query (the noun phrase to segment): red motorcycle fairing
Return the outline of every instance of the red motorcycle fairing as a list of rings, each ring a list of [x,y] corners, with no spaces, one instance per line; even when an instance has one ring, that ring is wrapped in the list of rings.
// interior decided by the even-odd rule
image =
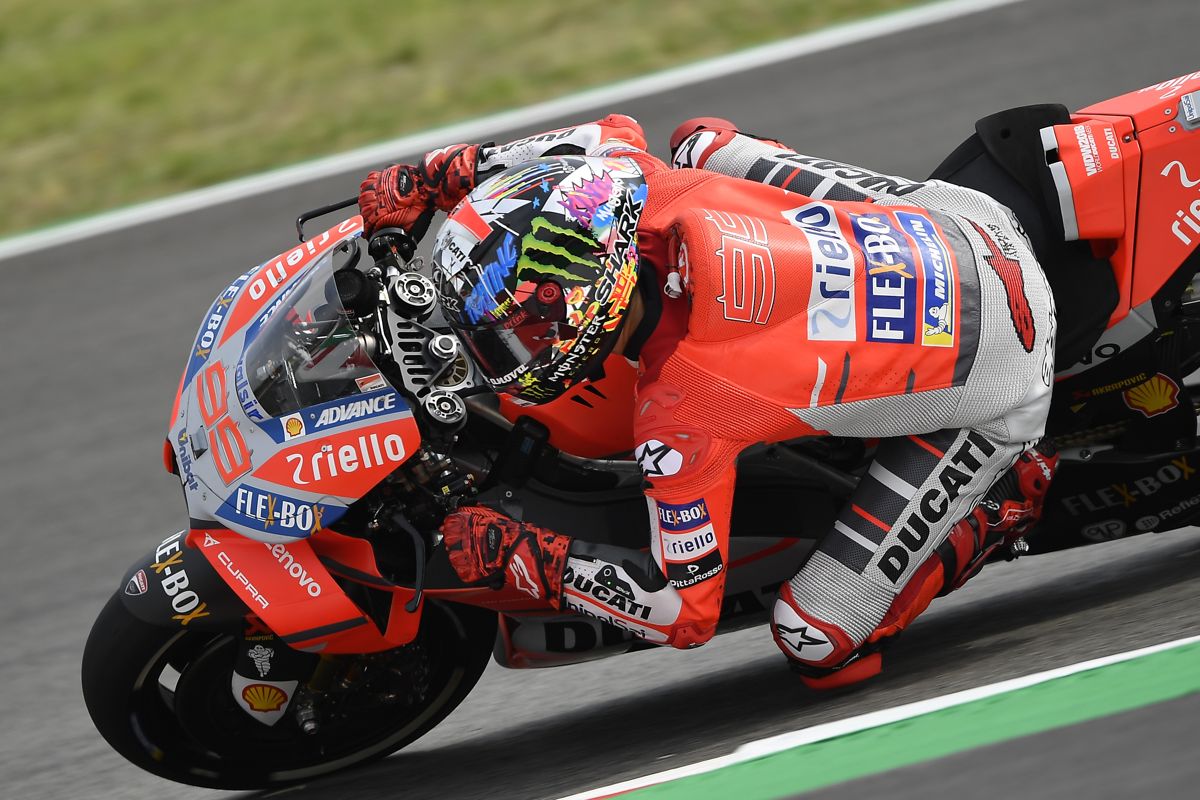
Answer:
[[[122,599],[129,611],[139,618],[154,625],[239,630],[248,614],[255,616],[292,647],[302,650],[336,653],[376,652],[411,642],[420,623],[421,607],[411,614],[403,606],[414,596],[412,589],[391,584],[377,573],[369,543],[326,530],[318,535],[315,549],[311,539],[276,545],[256,541],[222,528],[194,529],[169,535],[126,573]],[[387,629],[382,631],[347,595],[334,576],[391,593],[392,597]]]
[[[1200,72],[1195,72],[1089,106],[1072,115],[1071,123],[1042,130],[1043,145],[1058,194],[1068,239],[1090,240],[1096,253],[1111,260],[1121,298],[1111,317],[1109,327],[1123,320],[1132,310],[1150,301],[1200,244]]]
[[[373,339],[355,334],[336,288],[336,271],[361,257],[361,221],[355,217],[237,277],[214,301],[201,326],[185,372],[168,438],[171,454],[164,453],[168,468],[179,473],[191,519],[209,521],[254,539],[287,544],[328,526],[418,449],[421,437],[411,406],[372,361]]]
[[[290,281],[299,275],[318,257],[346,238],[361,234],[363,227],[362,216],[354,216],[304,243],[249,270],[238,277],[215,299],[198,332],[174,399],[169,425],[173,424],[179,412],[183,390],[197,370],[203,365],[216,346],[226,343],[233,334],[247,326]],[[167,458],[166,471],[177,474],[171,462]],[[169,439],[164,447],[172,448]]]
[[[255,541],[227,529],[194,529],[188,533],[188,546],[199,550],[212,568],[255,614],[282,640],[296,649],[329,653],[357,653],[382,651],[408,643],[415,637],[420,619],[420,606],[411,614],[403,607],[415,595],[411,588],[394,585],[379,575],[369,543],[324,529],[308,539],[273,544]],[[391,594],[391,603],[384,631],[350,599],[335,579],[335,575]]]
[[[195,528],[168,536],[129,569],[123,578],[121,599],[130,612],[143,621],[157,626],[241,631],[248,616],[255,617],[292,648],[312,652],[335,653],[363,653],[387,650],[412,642],[418,631],[424,607],[423,599],[411,613],[406,607],[415,596],[413,587],[394,584],[380,574],[370,542],[325,529],[306,539],[280,544],[260,542],[221,527]],[[529,597],[515,588],[459,587],[428,588],[423,596],[513,613],[545,613],[550,610],[544,603],[532,605]],[[346,593],[346,587],[355,584],[390,595],[384,630]]]
[[[409,643],[417,635],[426,596],[509,612],[548,611],[544,603],[531,608],[529,596],[508,586],[498,591],[485,587],[428,588],[413,612],[406,608],[416,595],[413,587],[395,584],[383,577],[375,561],[372,543],[324,528],[308,538],[285,543],[263,543],[219,527],[190,529],[186,538],[187,549],[201,554],[211,569],[246,607],[240,609],[239,618],[249,609],[277,636],[294,649],[326,653],[362,653],[383,651]],[[391,595],[384,629],[346,593],[344,585],[356,584]]]

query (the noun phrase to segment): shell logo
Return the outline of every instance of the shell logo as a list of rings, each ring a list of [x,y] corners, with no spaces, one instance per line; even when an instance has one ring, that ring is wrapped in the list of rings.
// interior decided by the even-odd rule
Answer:
[[[285,433],[289,439],[297,437],[304,433],[304,426],[302,420],[297,417],[290,417],[285,424]]]
[[[280,710],[288,699],[287,693],[275,686],[261,683],[247,685],[241,692],[242,697],[253,711],[260,712],[271,712]]]
[[[1139,411],[1148,418],[1170,411],[1178,406],[1179,387],[1176,382],[1160,372],[1148,380],[1123,392],[1124,403],[1131,409]]]

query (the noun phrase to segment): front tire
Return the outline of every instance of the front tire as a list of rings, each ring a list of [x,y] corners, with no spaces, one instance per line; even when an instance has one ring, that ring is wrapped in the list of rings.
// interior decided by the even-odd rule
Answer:
[[[384,667],[419,684],[405,699],[387,706],[368,696],[347,702],[314,734],[304,734],[290,713],[270,728],[252,719],[234,703],[229,686],[237,636],[221,632],[158,627],[132,616],[117,593],[110,598],[94,624],[85,647],[82,666],[83,693],[87,708],[99,732],[125,759],[158,776],[182,783],[218,789],[262,789],[315,778],[391,754],[428,732],[464,699],[481,675],[493,648],[496,614],[475,608],[435,603],[427,603],[415,642],[390,652],[396,659]],[[374,654],[354,659],[388,659],[388,654]]]

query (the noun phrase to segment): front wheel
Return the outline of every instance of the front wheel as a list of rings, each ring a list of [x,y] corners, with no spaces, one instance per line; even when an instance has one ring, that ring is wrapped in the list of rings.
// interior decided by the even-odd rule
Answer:
[[[146,623],[132,615],[115,593],[98,616],[86,644],[82,665],[83,696],[94,724],[110,745],[131,762],[152,773],[177,782],[219,789],[260,789],[311,779],[391,754],[432,729],[461,702],[482,674],[492,649],[496,625],[495,613],[458,605],[426,604],[417,638],[410,644],[382,653],[345,657],[357,673],[377,676],[333,698],[315,732],[305,734],[292,713],[269,727],[248,716],[234,701],[229,685],[238,637],[222,632],[164,628]]]

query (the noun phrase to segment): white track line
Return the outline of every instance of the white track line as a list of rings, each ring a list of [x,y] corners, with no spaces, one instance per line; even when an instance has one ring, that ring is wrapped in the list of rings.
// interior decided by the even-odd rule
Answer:
[[[232,201],[376,165],[458,141],[477,141],[493,137],[499,132],[524,128],[555,119],[803,56],[1019,2],[1025,0],[948,0],[831,28],[602,87],[550,101],[445,126],[339,154],[165,198],[0,240],[0,261],[50,246],[57,246],[125,228],[161,220]],[[345,195],[351,194],[355,187],[347,185]]]
[[[558,800],[595,800],[678,779],[712,771],[805,745],[889,724],[1064,677],[1198,642],[1199,635],[1062,667],[896,707],[873,712],[743,744],[730,755],[719,757],[564,797]]]

